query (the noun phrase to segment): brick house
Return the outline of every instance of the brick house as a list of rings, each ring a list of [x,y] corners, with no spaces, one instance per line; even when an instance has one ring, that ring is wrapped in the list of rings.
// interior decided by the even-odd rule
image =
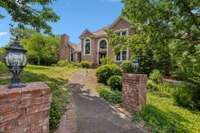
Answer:
[[[93,66],[97,66],[101,63],[100,60],[102,58],[106,56],[113,58],[116,63],[120,63],[121,61],[130,59],[130,53],[128,49],[122,51],[118,53],[114,53],[112,50],[112,48],[108,43],[106,29],[111,29],[119,35],[124,36],[132,35],[133,34],[133,30],[129,21],[126,19],[122,17],[120,17],[110,25],[98,30],[94,32],[89,31],[91,30],[86,29],[80,36],[81,43],[78,45],[76,46],[79,48],[74,50],[78,52],[79,52],[79,56],[75,55],[73,55],[78,57],[78,61],[84,60],[82,61],[87,61],[91,62]],[[67,47],[66,45],[62,47],[60,53],[64,58],[60,58],[63,59],[71,60],[72,55],[70,56],[71,51],[73,51],[70,46],[73,46],[69,43],[69,44]],[[63,43],[68,44],[65,42],[69,42],[69,38],[69,37],[65,35],[61,37],[61,41],[62,45]]]
[[[78,45],[70,42],[69,40],[69,36],[65,34],[61,36],[61,43],[58,55],[60,61],[61,60],[66,60],[70,61],[79,62],[81,61],[81,45]]]

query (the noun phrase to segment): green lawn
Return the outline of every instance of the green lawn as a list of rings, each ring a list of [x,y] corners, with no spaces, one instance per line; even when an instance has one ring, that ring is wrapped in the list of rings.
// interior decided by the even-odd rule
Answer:
[[[140,115],[144,121],[145,121],[150,125],[152,126],[153,132],[161,132],[166,133],[170,132],[183,133],[200,133],[200,112],[198,111],[192,111],[182,107],[176,105],[173,98],[171,97],[163,97],[155,93],[149,92],[147,96],[147,105],[140,113]],[[138,118],[133,118],[136,119]]]
[[[55,67],[57,66],[51,67],[41,66],[27,65],[24,71],[21,75],[21,80],[24,82],[32,82],[41,81],[47,83],[50,87],[52,91],[53,95],[53,101],[50,113],[50,127],[51,131],[54,129],[56,129],[59,123],[60,118],[64,112],[65,107],[69,99],[69,95],[67,83],[69,77],[73,72],[77,71],[78,68],[72,65],[71,65],[68,67]],[[0,85],[4,85],[9,83],[10,78],[10,74],[4,64],[0,63]]]

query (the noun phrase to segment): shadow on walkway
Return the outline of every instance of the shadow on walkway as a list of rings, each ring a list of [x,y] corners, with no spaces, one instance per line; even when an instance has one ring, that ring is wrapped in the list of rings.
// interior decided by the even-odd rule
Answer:
[[[145,132],[135,126],[129,119],[128,117],[121,113],[94,93],[92,92],[88,89],[86,89],[84,84],[80,84],[76,83],[75,84],[71,83],[69,86],[74,100],[76,116],[76,132],[79,133],[140,133]]]

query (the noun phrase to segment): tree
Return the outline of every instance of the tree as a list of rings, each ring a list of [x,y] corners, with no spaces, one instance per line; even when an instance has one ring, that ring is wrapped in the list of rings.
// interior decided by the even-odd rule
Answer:
[[[199,33],[200,35],[200,21],[199,17],[200,13],[200,1],[198,0],[124,0],[125,6],[124,10],[123,11],[123,15],[130,19],[133,24],[139,25],[139,28],[144,31],[151,31],[154,39],[155,35],[157,34],[164,39],[179,39],[183,41],[186,41],[193,44],[199,44],[200,38]]]
[[[21,40],[21,43],[24,48],[27,49],[28,61],[28,62],[32,64],[43,65],[50,65],[57,62],[58,58],[57,55],[59,47],[59,38],[57,37],[51,36],[47,36],[37,32],[35,33],[34,33],[27,38]]]
[[[200,44],[200,0],[123,0],[125,6],[123,10],[122,15],[130,20],[135,30],[135,35],[128,37],[119,37],[110,31],[109,40],[117,49],[125,47],[129,47],[134,55],[134,57],[138,56],[142,56],[141,65],[143,69],[143,72],[148,73],[152,68],[156,68],[160,70],[165,74],[170,74],[188,82],[187,86],[188,94],[188,100],[190,97],[192,105],[200,110]],[[186,99],[183,97],[183,101]]]
[[[45,33],[51,33],[51,28],[48,23],[49,22],[56,22],[60,19],[59,18],[53,11],[49,6],[54,0],[0,0],[0,7],[4,8],[9,14],[12,17],[12,21],[17,22],[19,22],[20,27],[28,26],[32,26],[34,28],[38,31],[39,31],[42,29],[43,29]],[[0,14],[0,19],[4,17],[3,14]],[[38,6],[35,6],[36,5]]]
[[[3,59],[6,53],[5,49],[1,48],[0,49],[0,61],[3,61]]]
[[[171,53],[171,43],[179,43],[178,46],[182,47],[181,43],[187,44],[187,49],[179,51],[179,55],[183,55],[185,52],[190,53],[190,55],[194,54],[195,50],[194,45],[200,45],[200,18],[199,20],[200,12],[200,0],[138,0],[123,0],[125,6],[122,13],[122,16],[127,18],[131,21],[132,25],[135,30],[135,35],[126,38],[122,37],[116,37],[114,34],[110,35],[111,41],[118,49],[121,47],[128,46],[133,52],[135,57],[138,56],[142,56],[142,58],[146,58],[143,64],[150,64],[145,66],[147,70],[148,66],[151,69],[156,67],[166,74],[169,74],[172,68],[178,68],[178,61],[170,58],[176,56]],[[187,60],[188,64],[192,64],[191,60]],[[186,67],[189,68],[189,66]]]

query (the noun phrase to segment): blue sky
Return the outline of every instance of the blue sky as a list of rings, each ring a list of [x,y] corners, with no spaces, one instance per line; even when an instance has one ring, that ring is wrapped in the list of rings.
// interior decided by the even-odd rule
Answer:
[[[92,31],[94,31],[100,28],[108,25],[112,23],[120,14],[123,7],[123,3],[119,2],[121,0],[57,0],[53,3],[52,7],[56,13],[60,16],[61,19],[56,23],[50,24],[52,28],[54,34],[62,34],[67,33],[70,37],[71,42],[78,43],[79,43],[79,36],[83,30],[87,28]],[[6,46],[4,45],[8,43],[10,37],[9,28],[9,23],[12,23],[11,18],[6,12],[6,11],[0,8],[0,12],[6,16],[6,18],[2,19],[0,19],[0,47]]]

